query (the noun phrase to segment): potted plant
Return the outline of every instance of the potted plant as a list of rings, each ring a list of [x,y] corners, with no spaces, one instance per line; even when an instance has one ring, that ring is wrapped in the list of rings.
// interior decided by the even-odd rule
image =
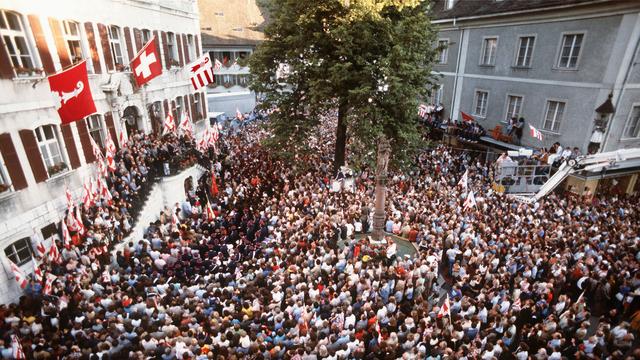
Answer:
[[[50,177],[63,171],[67,169],[67,167],[66,163],[62,162],[48,167],[47,170],[49,174]]]
[[[33,76],[39,74],[41,74],[43,70],[42,69],[34,68],[20,67],[16,67],[15,70],[17,76]]]
[[[226,88],[229,88],[233,86],[234,85],[230,82],[226,82],[222,85]]]

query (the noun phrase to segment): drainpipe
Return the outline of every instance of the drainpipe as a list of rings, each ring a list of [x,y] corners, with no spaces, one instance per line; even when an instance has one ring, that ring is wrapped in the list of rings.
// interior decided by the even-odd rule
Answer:
[[[453,111],[456,98],[457,94],[457,85],[461,60],[462,42],[464,32],[464,28],[460,29],[460,35],[458,44],[459,46],[454,77],[453,89],[451,102],[450,109],[450,116],[453,120],[455,115],[456,116],[455,120],[457,120],[457,114],[452,114],[451,111]],[[453,26],[456,27],[456,17],[453,20]]]

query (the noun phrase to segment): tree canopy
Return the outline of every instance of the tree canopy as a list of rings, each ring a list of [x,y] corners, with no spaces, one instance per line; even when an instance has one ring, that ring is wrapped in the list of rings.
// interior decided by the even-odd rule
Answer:
[[[347,142],[349,147],[349,164],[369,162],[375,157],[375,145],[379,135],[384,134],[390,138],[393,149],[392,159],[399,165],[411,156],[420,139],[417,127],[417,107],[419,99],[428,96],[431,85],[431,65],[435,58],[435,34],[429,18],[427,2],[418,0],[336,0],[314,1],[284,0],[264,0],[270,18],[265,30],[266,39],[250,57],[251,88],[264,96],[264,106],[275,106],[279,110],[272,114],[269,125],[275,134],[271,141],[281,151],[293,153],[306,151],[305,140],[320,126],[335,126],[336,142],[334,165],[336,169],[344,163]],[[338,109],[338,122],[333,125],[322,123],[324,113]]]

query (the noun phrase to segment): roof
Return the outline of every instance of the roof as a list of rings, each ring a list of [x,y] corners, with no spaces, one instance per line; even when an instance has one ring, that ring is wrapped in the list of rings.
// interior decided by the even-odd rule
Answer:
[[[527,10],[532,10],[560,6],[568,6],[580,4],[595,3],[600,3],[604,0],[454,0],[454,6],[450,9],[445,11],[445,4],[446,0],[434,0],[432,7],[434,19],[446,19],[484,15],[497,15],[502,13]]]
[[[198,0],[203,47],[219,45],[255,45],[264,40],[264,34],[262,30],[266,20],[265,15],[266,11],[260,8],[255,0]]]

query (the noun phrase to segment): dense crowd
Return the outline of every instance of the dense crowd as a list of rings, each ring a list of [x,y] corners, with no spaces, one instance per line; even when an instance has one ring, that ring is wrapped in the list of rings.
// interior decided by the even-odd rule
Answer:
[[[117,197],[110,206],[98,203],[83,218],[90,232],[75,249],[64,253],[64,263],[52,267],[59,276],[51,296],[42,296],[35,285],[18,303],[0,306],[1,355],[11,360],[9,335],[18,334],[29,358],[44,359],[485,359],[640,358],[635,339],[640,326],[640,217],[637,197],[605,198],[590,206],[569,195],[555,194],[532,205],[519,203],[490,189],[493,167],[477,157],[439,145],[421,152],[412,171],[389,174],[386,230],[413,241],[419,249],[415,256],[398,256],[393,240],[377,245],[358,235],[371,229],[375,171],[366,168],[356,174],[354,191],[332,192],[331,135],[323,129],[309,139],[313,152],[287,161],[275,158],[259,142],[270,134],[254,123],[220,140],[210,166],[217,186],[210,185],[211,174],[204,174],[182,202],[163,210],[141,238],[126,244],[121,251],[92,258],[86,251],[95,244],[115,242],[114,234],[126,232],[127,209],[160,153],[189,152],[190,143],[139,136],[119,155],[119,170],[108,182]],[[476,194],[477,207],[464,208],[467,191],[458,183],[465,170],[469,175],[468,187]],[[450,300],[450,314],[443,315],[441,307]]]

